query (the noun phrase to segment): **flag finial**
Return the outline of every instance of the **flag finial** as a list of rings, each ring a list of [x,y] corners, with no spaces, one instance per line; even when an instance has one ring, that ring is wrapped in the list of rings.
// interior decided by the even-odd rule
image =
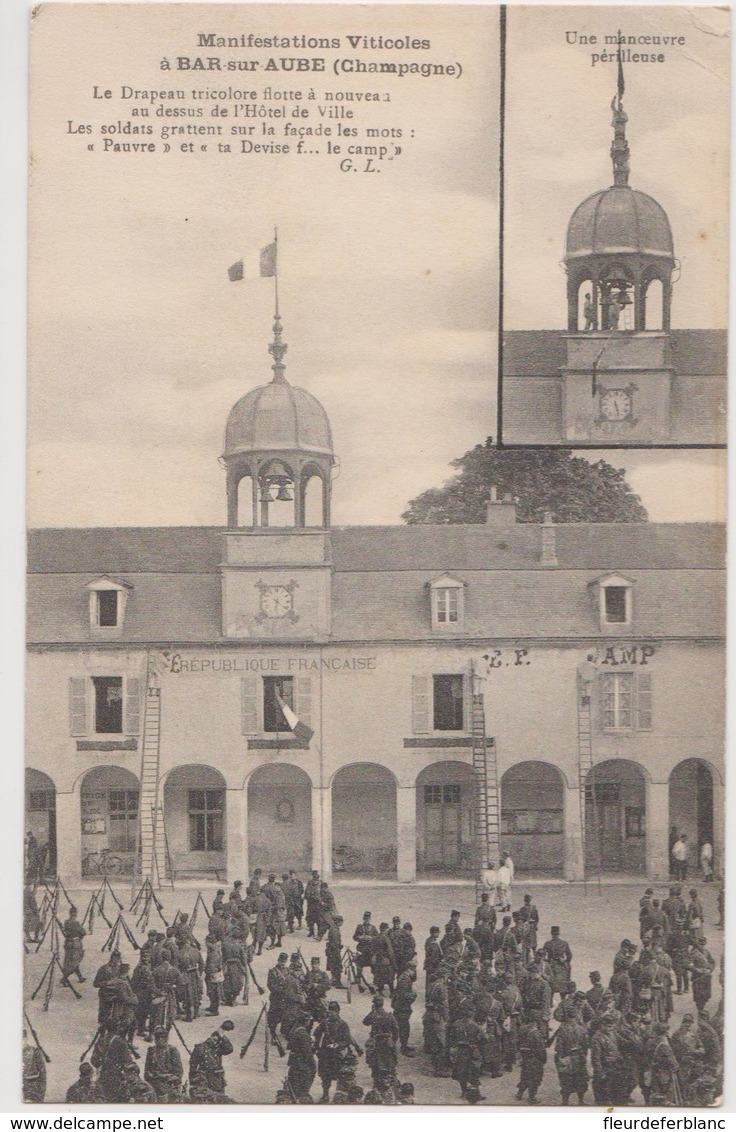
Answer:
[[[629,119],[623,108],[622,102],[625,86],[622,62],[622,51],[623,37],[619,29],[618,36],[618,73],[617,92],[611,103],[611,107],[613,114],[612,124],[614,131],[614,136],[610,152],[613,167],[614,185],[628,185],[630,166],[629,162],[630,152],[626,136],[626,125]]]

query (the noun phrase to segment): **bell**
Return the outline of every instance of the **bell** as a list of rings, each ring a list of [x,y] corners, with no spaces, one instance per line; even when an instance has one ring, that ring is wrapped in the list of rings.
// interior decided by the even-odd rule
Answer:
[[[273,501],[270,492],[270,488],[267,484],[262,488],[259,500],[262,504],[267,504]]]
[[[293,495],[289,493],[288,485],[283,485],[279,487],[276,498],[276,501],[281,501],[288,502],[293,501]]]

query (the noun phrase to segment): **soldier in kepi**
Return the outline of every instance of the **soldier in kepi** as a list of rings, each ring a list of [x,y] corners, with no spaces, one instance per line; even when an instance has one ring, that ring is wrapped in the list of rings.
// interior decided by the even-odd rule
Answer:
[[[401,1053],[408,1057],[414,1057],[416,1048],[410,1045],[410,1020],[412,1012],[412,1005],[417,997],[413,987],[417,976],[416,964],[412,959],[398,977],[391,1001],[393,1013],[398,1025]]]
[[[167,1041],[167,1032],[165,1027],[159,1026],[154,1031],[155,1044],[148,1048],[145,1063],[144,1078],[153,1087],[158,1103],[175,1103],[181,1096],[183,1073],[181,1058],[177,1049]]]
[[[359,990],[362,994],[365,989],[363,971],[365,967],[371,968],[374,942],[378,935],[378,930],[371,921],[371,911],[366,911],[363,915],[362,922],[357,925],[352,939],[356,943],[355,964]]]
[[[233,1052],[232,1042],[226,1035],[234,1030],[234,1023],[228,1018],[218,1030],[214,1031],[205,1041],[194,1046],[189,1065],[189,1088],[190,1100],[195,1103],[235,1103],[226,1094],[226,1081],[222,1058]]]
[[[336,914],[332,924],[328,929],[326,943],[326,967],[331,976],[333,988],[341,988],[345,985],[342,982],[342,945],[341,928],[344,921],[342,915]]]
[[[331,1085],[341,1077],[353,1043],[349,1025],[340,1017],[340,1004],[332,1000],[328,1005],[327,1014],[314,1031],[314,1037],[317,1054],[318,1072],[322,1085],[322,1102],[328,1102]]]
[[[81,963],[84,957],[84,950],[82,941],[86,934],[86,930],[77,919],[77,910],[76,906],[70,906],[68,917],[62,926],[62,933],[64,937],[63,977],[62,984],[67,986],[69,977],[73,973],[77,975],[80,984],[87,980],[81,975]]]

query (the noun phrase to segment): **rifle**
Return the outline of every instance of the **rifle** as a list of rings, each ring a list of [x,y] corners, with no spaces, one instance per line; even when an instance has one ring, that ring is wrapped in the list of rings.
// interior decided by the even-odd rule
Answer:
[[[260,1022],[267,1009],[267,1004],[264,1003],[259,1014],[248,1039],[241,1049],[240,1058],[243,1059],[253,1041]]]
[[[92,1050],[96,1043],[102,1032],[102,1027],[100,1026],[97,1030],[91,1042],[80,1057],[80,1062],[84,1061],[88,1053]]]
[[[262,996],[265,992],[264,990],[258,982],[254,972],[250,961],[247,961],[248,970],[249,970],[254,984],[260,996]]]
[[[297,948],[297,953],[304,968],[305,973],[309,973],[309,967],[306,962],[301,952],[301,948]]]
[[[350,1040],[351,1045],[354,1047],[356,1051],[359,1056],[364,1056],[364,1050],[355,1039],[351,1035]]]
[[[268,1027],[272,1042],[272,1044],[276,1047],[280,1057],[286,1056],[286,1052],[280,1040],[273,1029],[270,1025]]]
[[[366,989],[372,994],[376,994],[376,988],[372,984],[368,982],[361,969],[359,977],[355,963],[355,955],[349,947],[347,953],[350,962],[356,975],[356,982],[360,985],[361,980],[365,985]]]
[[[177,1026],[175,1021],[172,1016],[170,1019],[171,1025],[176,1033],[181,1043],[187,1054],[191,1057],[192,1052],[187,1045],[185,1041],[181,1032]]]
[[[24,1017],[28,1028],[38,1049],[44,1058],[44,1059],[47,1064],[51,1063],[51,1059],[42,1046],[35,1030],[29,1018],[27,1013],[24,1008]]]

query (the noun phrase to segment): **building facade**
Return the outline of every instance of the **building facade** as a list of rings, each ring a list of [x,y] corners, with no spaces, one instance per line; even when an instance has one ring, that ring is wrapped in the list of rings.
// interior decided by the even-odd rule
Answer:
[[[279,320],[272,345],[273,380],[242,397],[229,414],[224,447],[228,520],[227,527],[33,530],[29,537],[26,822],[67,885],[99,874],[110,860],[124,872],[171,872],[178,878],[236,879],[253,869],[316,868],[324,875],[377,875],[410,882],[427,877],[472,875],[477,865],[472,695],[483,695],[489,764],[500,795],[500,839],[521,872],[576,880],[607,873],[667,877],[672,826],[698,846],[710,840],[720,866],[723,854],[724,614],[723,530],[712,524],[593,524],[517,523],[513,500],[491,498],[483,525],[337,528],[329,523],[334,457],[329,422],[322,405],[285,378]]]

